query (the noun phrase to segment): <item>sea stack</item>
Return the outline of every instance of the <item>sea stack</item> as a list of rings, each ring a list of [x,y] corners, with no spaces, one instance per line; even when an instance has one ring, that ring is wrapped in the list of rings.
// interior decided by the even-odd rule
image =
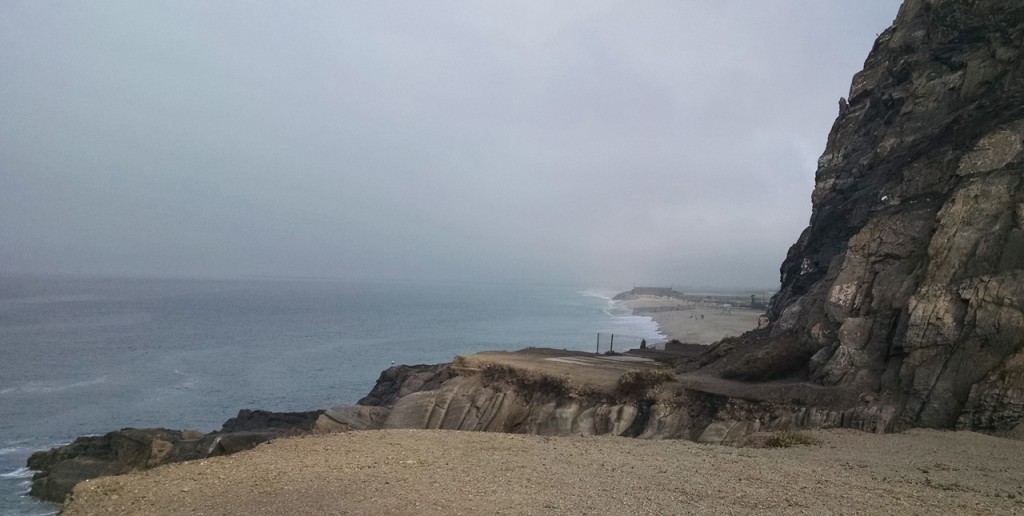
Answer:
[[[880,34],[861,72],[854,76],[848,98],[843,100],[817,169],[810,223],[790,250],[781,268],[781,289],[771,302],[769,336],[743,349],[749,371],[733,370],[733,377],[766,379],[799,371],[814,383],[857,390],[873,409],[879,431],[892,431],[914,426],[964,429],[1018,437],[1024,435],[1024,98],[1024,4],[1017,0],[906,0],[892,27]]]

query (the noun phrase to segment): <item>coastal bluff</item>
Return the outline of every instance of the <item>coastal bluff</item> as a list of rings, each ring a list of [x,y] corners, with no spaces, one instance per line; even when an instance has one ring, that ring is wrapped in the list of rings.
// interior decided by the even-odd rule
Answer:
[[[532,349],[516,353],[485,353],[457,357],[451,364],[394,367],[383,372],[371,393],[356,406],[328,408],[301,425],[278,429],[263,437],[358,430],[437,429],[566,436],[610,435],[742,445],[753,444],[767,432],[793,428],[841,428],[888,434],[915,427],[966,430],[1013,438],[1024,438],[1024,5],[1017,0],[905,0],[893,25],[881,33],[840,107],[817,170],[809,225],[790,249],[780,269],[781,288],[767,307],[768,326],[717,342],[698,355],[660,359]],[[136,438],[141,446],[115,446],[115,436],[94,446],[77,442],[79,453],[57,448],[29,460],[41,470],[33,482],[33,494],[60,501],[72,486],[36,490],[36,483],[56,485],[62,465],[81,457],[78,470],[94,476],[142,469],[190,457],[187,442],[212,443],[216,437],[179,433]],[[92,457],[132,458],[124,468],[94,466]]]
[[[848,421],[840,398],[833,390],[823,391],[797,383],[780,383],[770,386],[752,386],[687,372],[698,367],[700,358],[666,354],[661,361],[634,355],[599,355],[583,352],[528,347],[516,352],[487,352],[459,356],[447,364],[392,367],[382,372],[372,391],[356,405],[333,407],[319,412],[283,413],[243,410],[216,432],[206,433],[160,429],[123,429],[100,436],[81,437],[69,445],[34,454],[27,464],[37,472],[32,481],[32,495],[48,500],[61,502],[83,480],[150,469],[162,465],[232,454],[281,437],[372,430],[418,429],[493,432],[547,436],[613,436],[652,439],[681,439],[714,444],[754,445],[767,432],[797,427],[858,426]]]
[[[840,100],[839,113],[818,163],[810,222],[781,265],[781,288],[769,307],[770,326],[766,334],[752,334],[728,350],[716,351],[731,364],[720,369],[722,376],[745,381],[800,377],[819,385],[857,390],[879,418],[873,425],[880,431],[897,431],[912,427],[952,428],[1024,437],[1024,4],[1016,0],[905,0],[893,25],[879,35],[862,71],[854,76],[848,98]]]
[[[618,415],[601,423],[601,428],[630,428],[629,435],[712,441],[711,435],[722,435],[721,443],[771,425],[836,426],[875,432],[893,432],[915,427],[970,430],[1010,437],[1024,437],[1024,6],[1018,0],[905,0],[892,26],[881,33],[843,100],[818,164],[809,225],[790,249],[780,269],[781,287],[768,306],[766,327],[717,342],[700,355],[671,362],[673,378],[654,396],[585,405],[593,399],[570,390],[569,395],[581,406],[552,414],[559,432],[591,432],[590,419],[576,420],[589,409]],[[403,400],[429,398],[435,407],[455,406],[467,419],[436,412],[403,418],[401,423],[416,427],[522,431],[552,427],[528,424],[538,413],[510,410],[507,417],[487,419],[488,409],[506,415],[496,396],[509,396],[508,391],[457,376],[438,389],[396,400],[390,418],[406,411]],[[670,289],[647,289],[624,294],[620,299],[634,295],[674,295]],[[541,397],[533,410],[551,400]]]

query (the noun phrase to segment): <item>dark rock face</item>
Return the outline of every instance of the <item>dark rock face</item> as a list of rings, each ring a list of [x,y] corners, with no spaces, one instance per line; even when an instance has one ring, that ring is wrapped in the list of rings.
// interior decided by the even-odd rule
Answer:
[[[33,454],[28,461],[28,467],[38,471],[32,479],[31,495],[45,500],[61,502],[76,484],[84,480],[101,476],[121,474],[137,470],[147,469],[163,463],[183,461],[207,456],[213,440],[198,432],[178,431],[162,429],[135,429],[127,428],[100,436],[81,437],[68,445]]]
[[[411,366],[403,365],[393,366],[383,371],[369,394],[358,401],[357,405],[376,406],[392,406],[399,398],[415,392],[437,389],[447,380],[454,376],[450,364],[437,364],[435,365],[415,365]]]
[[[877,393],[876,409],[893,415],[883,423],[886,431],[915,426],[970,429],[1006,435],[1024,433],[1024,154],[1024,4],[1017,0],[906,0],[893,26],[880,35],[862,71],[854,77],[848,101],[843,99],[817,172],[810,224],[790,250],[781,268],[781,287],[769,310],[773,342],[786,341],[794,363],[813,382]]]
[[[236,417],[225,422],[221,430],[207,434],[188,430],[146,429],[127,428],[102,435],[81,437],[70,444],[34,454],[28,459],[27,467],[38,471],[33,478],[30,495],[49,501],[62,502],[76,484],[87,479],[148,469],[164,464],[234,453],[252,448],[279,436],[309,433],[322,411],[291,413],[276,413],[263,411],[243,410]]]
[[[323,410],[303,412],[272,412],[268,411],[243,409],[239,411],[237,416],[226,421],[218,433],[227,433],[251,431],[271,431],[275,430],[294,431],[310,431],[317,419],[323,412]]]

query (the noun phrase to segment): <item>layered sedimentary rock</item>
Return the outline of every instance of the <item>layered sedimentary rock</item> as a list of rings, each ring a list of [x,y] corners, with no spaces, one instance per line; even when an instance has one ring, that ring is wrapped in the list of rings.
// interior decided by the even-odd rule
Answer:
[[[627,392],[581,392],[554,382],[523,382],[512,370],[500,375],[448,365],[391,368],[383,373],[374,390],[355,407],[339,407],[314,415],[316,432],[388,428],[425,428],[536,433],[544,435],[607,434],[653,438],[682,438],[711,443],[737,443],[753,432],[800,426],[838,426],[885,432],[915,426],[969,429],[1010,436],[1024,437],[1024,5],[1020,0],[906,0],[892,28],[883,31],[841,105],[817,172],[810,223],[790,250],[781,268],[781,288],[769,308],[770,327],[712,345],[700,358],[677,365],[675,381]],[[42,471],[33,484],[34,495],[58,501],[78,480],[243,449],[296,428],[294,418],[244,412],[222,432],[209,435],[161,430],[123,430],[32,456],[29,465]]]
[[[906,0],[893,26],[880,35],[862,71],[854,77],[848,100],[843,100],[817,171],[810,224],[790,250],[781,268],[782,287],[770,306],[771,336],[751,353],[773,360],[760,367],[734,368],[733,373],[772,376],[771,370],[802,373],[815,382],[876,393],[874,408],[891,415],[881,425],[888,431],[914,426],[970,429],[1009,435],[1024,432],[1024,100],[1024,5],[1018,0]]]
[[[700,375],[664,375],[665,369],[643,367],[624,373],[615,389],[602,389],[587,386],[569,387],[586,374],[583,369],[570,377],[545,377],[530,369],[491,363],[477,369],[455,365],[396,367],[384,372],[373,391],[378,395],[362,400],[372,405],[335,407],[322,413],[313,431],[328,432],[379,429],[432,429],[524,433],[549,436],[610,435],[651,439],[684,439],[717,444],[743,444],[751,433],[801,427],[842,426],[873,431],[886,415],[831,388],[814,389],[802,384],[777,384],[753,387]],[[406,389],[408,382],[433,387],[416,390]],[[390,400],[377,405],[374,400]],[[465,363],[460,357],[454,364]]]

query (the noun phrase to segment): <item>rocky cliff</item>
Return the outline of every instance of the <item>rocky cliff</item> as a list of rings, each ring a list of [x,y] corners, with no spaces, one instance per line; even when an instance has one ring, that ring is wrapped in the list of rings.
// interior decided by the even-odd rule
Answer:
[[[650,438],[681,438],[713,443],[739,443],[752,432],[801,426],[839,426],[887,432],[914,426],[967,429],[1024,438],[1024,4],[1019,0],[906,0],[893,25],[879,36],[847,99],[842,100],[817,172],[810,223],[790,250],[781,268],[781,288],[769,307],[770,327],[717,343],[696,359],[680,359],[670,380],[650,365],[630,365],[640,373],[576,356],[556,356],[540,352],[529,368],[470,366],[457,359],[454,364],[393,368],[384,372],[373,391],[356,406],[331,408],[318,416],[313,432],[384,428],[424,428],[535,433],[544,435],[609,434]],[[80,479],[146,468],[161,463],[236,451],[305,425],[306,417],[268,416],[254,423],[254,413],[244,413],[221,432],[205,436],[186,432],[124,430],[34,455],[29,465],[39,470],[32,494],[58,500]],[[605,389],[575,386],[558,375],[538,375],[528,369],[538,364],[604,380]]]
[[[433,366],[397,366],[383,372],[372,394],[355,406],[334,407],[322,413],[313,430],[318,433],[380,429],[432,429],[521,433],[550,436],[609,435],[650,439],[687,439],[705,443],[743,445],[753,433],[802,427],[843,426],[875,431],[880,415],[851,392],[838,388],[819,388],[799,382],[748,385],[685,370],[692,361],[684,358],[674,372],[649,360],[589,355],[584,353],[531,348],[512,353],[489,353],[456,357],[452,364]],[[559,369],[558,364],[572,362],[571,369]],[[613,369],[613,380],[605,374]]]
[[[31,495],[45,500],[62,502],[78,482],[101,476],[116,475],[143,470],[165,464],[234,453],[251,448],[277,437],[309,433],[322,411],[279,413],[256,410],[241,410],[237,416],[226,421],[220,430],[206,434],[190,430],[146,429],[127,428],[101,435],[80,437],[70,444],[35,453],[27,460],[27,467],[37,471],[32,480]]]
[[[790,250],[781,268],[781,289],[770,305],[771,336],[747,350],[747,362],[725,372],[738,378],[801,375],[823,385],[845,387],[871,393],[874,410],[887,414],[881,429],[896,430],[912,426],[971,429],[1006,435],[1024,433],[1024,100],[1024,4],[1018,0],[906,0],[893,25],[879,36],[861,72],[854,76],[848,99],[843,99],[817,170],[810,223]]]

